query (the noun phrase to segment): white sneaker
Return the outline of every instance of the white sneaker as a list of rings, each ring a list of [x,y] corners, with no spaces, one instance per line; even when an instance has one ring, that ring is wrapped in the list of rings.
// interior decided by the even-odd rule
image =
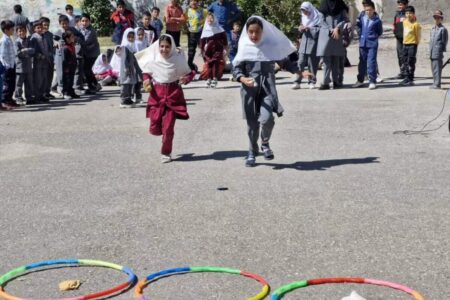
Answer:
[[[172,160],[170,155],[161,155],[161,163],[170,163]]]
[[[310,83],[309,85],[309,89],[315,89],[316,87],[314,83]]]
[[[376,89],[376,84],[374,83],[370,83],[369,86],[369,90],[373,90]]]
[[[72,100],[73,98],[69,95],[64,95],[63,98],[65,100]]]
[[[211,81],[209,78],[206,82],[206,87],[209,88],[211,87]]]
[[[300,83],[295,82],[295,83],[292,84],[291,89],[296,90],[301,89],[301,87]]]
[[[360,82],[358,81],[351,87],[356,88],[358,88],[364,86],[365,85],[364,82]]]
[[[383,83],[384,79],[380,77],[377,77],[376,79],[376,83]]]
[[[211,88],[216,88],[218,84],[218,81],[215,79],[214,78],[211,82]]]

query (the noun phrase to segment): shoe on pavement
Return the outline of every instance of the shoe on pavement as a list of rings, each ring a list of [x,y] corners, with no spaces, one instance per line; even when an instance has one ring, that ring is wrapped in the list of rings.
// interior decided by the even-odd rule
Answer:
[[[161,155],[161,163],[163,163],[163,164],[172,162],[172,159],[170,155]]]
[[[127,99],[127,100],[122,101],[120,105],[120,108],[132,108],[136,105],[134,103],[131,99]]]
[[[322,85],[324,84],[320,85],[319,90],[330,90],[330,85]]]
[[[63,98],[65,100],[72,100],[73,99],[72,96],[67,94],[68,95],[64,95]]]
[[[314,83],[310,83],[309,85],[309,89],[315,89],[316,87]]]
[[[369,86],[369,90],[373,90],[376,89],[376,84],[374,83],[370,83]]]
[[[364,86],[365,85],[364,82],[357,81],[352,87],[355,88],[359,88]]]
[[[291,88],[292,90],[296,90],[301,89],[301,84],[296,82],[292,84]]]
[[[273,160],[274,158],[274,154],[269,145],[269,143],[266,143],[261,145],[261,149],[263,153],[265,160]]]
[[[248,167],[255,167],[256,165],[256,158],[254,152],[250,151],[249,151],[247,158],[246,156],[245,166]]]

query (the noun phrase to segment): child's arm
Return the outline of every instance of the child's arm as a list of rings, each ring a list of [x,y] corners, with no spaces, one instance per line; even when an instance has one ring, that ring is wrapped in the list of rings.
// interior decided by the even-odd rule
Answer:
[[[448,38],[448,32],[446,28],[444,26],[443,35],[443,44],[444,46],[443,51],[446,52],[447,52]]]
[[[189,83],[194,79],[196,74],[195,70],[192,70],[190,73],[180,78],[180,84],[181,84],[185,85]]]
[[[152,77],[151,74],[147,73],[143,73],[143,79],[144,79],[143,83],[143,87],[145,92],[150,92],[152,89],[151,81]]]
[[[421,26],[417,21],[416,26],[416,33],[417,41],[417,45],[419,45],[421,40],[421,30],[422,30]]]

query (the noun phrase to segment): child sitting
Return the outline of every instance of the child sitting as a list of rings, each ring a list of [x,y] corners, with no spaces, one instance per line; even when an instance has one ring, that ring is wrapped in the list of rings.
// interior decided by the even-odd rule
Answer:
[[[208,13],[205,25],[202,33],[200,42],[202,54],[204,59],[207,72],[207,87],[216,88],[218,81],[222,76],[225,63],[224,56],[226,48],[228,44],[225,30],[219,25],[215,17],[212,13]]]
[[[92,69],[93,72],[96,78],[102,86],[106,86],[115,83],[118,77],[118,73],[113,71],[112,67],[108,61],[107,55],[102,53],[97,58]]]

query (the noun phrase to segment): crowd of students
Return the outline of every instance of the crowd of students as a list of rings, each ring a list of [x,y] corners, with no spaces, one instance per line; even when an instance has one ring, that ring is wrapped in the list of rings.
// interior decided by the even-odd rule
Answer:
[[[185,10],[174,0],[166,7],[163,21],[159,19],[160,8],[155,7],[144,13],[136,25],[133,12],[120,0],[111,16],[113,31],[112,39],[118,46],[101,54],[97,34],[88,15],[74,16],[72,6],[66,5],[66,14],[58,16],[59,28],[53,33],[49,31],[50,19],[43,17],[32,23],[22,15],[22,7],[16,4],[14,18],[1,22],[2,38],[0,42],[0,86],[3,90],[0,105],[1,110],[10,110],[17,106],[48,102],[59,92],[64,99],[79,98],[81,94],[96,94],[105,85],[117,83],[121,86],[121,107],[126,108],[144,102],[142,89],[150,94],[147,105],[147,117],[151,120],[150,134],[162,136],[162,162],[170,162],[173,143],[175,119],[189,119],[181,85],[191,81],[197,76],[206,81],[206,87],[215,88],[223,74],[227,60],[232,61],[232,79],[240,83],[244,114],[248,126],[249,148],[245,166],[254,167],[258,153],[258,140],[261,135],[261,150],[265,159],[270,160],[275,157],[269,143],[274,126],[274,113],[282,117],[283,109],[276,92],[275,64],[297,75],[292,89],[299,89],[303,78],[307,76],[309,88],[315,88],[318,68],[321,61],[324,75],[319,90],[343,88],[347,49],[352,40],[353,28],[348,18],[348,6],[341,0],[322,0],[319,8],[308,2],[303,2],[300,8],[302,15],[297,47],[276,27],[260,17],[250,17],[241,32],[240,13],[235,4],[226,0],[217,0],[206,9],[196,0],[189,0],[189,7]],[[377,61],[378,41],[383,32],[383,26],[372,0],[363,0],[364,11],[358,16],[356,25],[359,41],[359,60],[357,80],[353,87],[362,87],[367,77],[370,89],[375,89],[379,75],[379,65]],[[414,84],[417,49],[421,38],[421,27],[416,18],[414,7],[408,5],[408,0],[398,0],[398,10],[394,22],[394,32],[397,42],[400,85],[407,86]],[[442,24],[445,15],[438,9],[434,14],[435,24],[431,30],[430,57],[434,81],[432,88],[440,88],[444,54],[448,41],[448,32]],[[182,28],[186,25],[188,37],[188,58],[179,47]],[[193,60],[199,47],[204,62],[201,73]],[[167,30],[162,34],[164,22]]]

